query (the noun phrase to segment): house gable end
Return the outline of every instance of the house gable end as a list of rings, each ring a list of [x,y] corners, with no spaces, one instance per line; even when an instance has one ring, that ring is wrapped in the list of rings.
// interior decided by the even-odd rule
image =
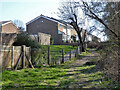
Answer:
[[[48,17],[41,15],[37,17],[26,23],[26,25],[27,25],[39,19],[40,18],[44,18],[51,21],[58,23],[59,23],[59,22]]]

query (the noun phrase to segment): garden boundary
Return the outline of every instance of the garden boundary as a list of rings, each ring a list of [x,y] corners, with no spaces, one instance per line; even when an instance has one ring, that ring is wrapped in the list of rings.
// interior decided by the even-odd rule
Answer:
[[[31,61],[31,48],[29,47],[24,46],[26,45],[20,46],[9,46],[3,45],[1,46],[0,47],[0,67],[1,65],[3,69],[7,69],[5,68],[10,69],[15,69],[15,71],[18,67],[22,68],[20,67],[25,68],[28,66],[31,66],[33,68]]]
[[[65,51],[65,49],[62,49],[58,51],[59,50],[54,50],[52,49],[51,51],[50,46],[46,47],[48,48],[41,50],[39,53],[39,49],[37,49],[33,48],[32,51],[32,56],[36,56],[34,55],[38,54],[36,58],[32,58],[33,61],[31,61],[35,64],[34,65],[37,65],[34,63],[37,63],[38,66],[43,65],[59,65],[71,60],[77,57],[77,55],[81,53],[81,47],[79,46],[78,45],[77,49],[72,51],[73,50],[69,50]]]

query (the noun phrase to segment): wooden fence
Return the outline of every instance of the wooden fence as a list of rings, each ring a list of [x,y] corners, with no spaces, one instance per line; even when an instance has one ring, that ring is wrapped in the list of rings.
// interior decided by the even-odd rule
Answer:
[[[3,45],[5,46],[0,46],[0,67],[1,65],[3,69],[10,68],[11,69],[15,69],[15,70],[19,67],[25,68],[26,67],[30,65],[32,66],[31,61],[31,48],[29,47],[24,46],[26,45],[20,46],[7,46]]]
[[[81,47],[79,46],[77,46],[77,49],[72,51],[70,49],[69,52],[66,54],[64,54],[64,49],[62,49],[62,57],[58,60],[56,64],[61,64],[68,61],[73,59],[77,57],[77,55],[81,53]]]
[[[66,52],[64,49],[61,49],[61,51],[57,51],[57,50],[56,51],[55,50],[54,51],[50,50],[50,47],[48,46],[47,50],[45,50],[47,53],[46,55],[44,51],[44,56],[43,55],[38,55],[39,56],[39,58],[41,58],[41,59],[39,59],[40,62],[42,62],[42,64],[47,64],[47,65],[58,65],[58,64],[62,64],[70,60],[74,59],[75,57],[77,57],[77,56],[81,51],[80,47],[77,47],[77,49],[72,51],[70,50]],[[34,49],[33,52],[38,52],[38,49],[36,49],[36,51],[34,51],[35,49]],[[41,60],[44,58],[44,60],[43,61],[40,61]],[[36,53],[31,56],[34,56]],[[47,57],[47,58],[44,58],[44,57]],[[59,53],[59,55],[57,53]],[[42,54],[42,53],[41,53]],[[38,59],[37,59],[38,60]],[[41,64],[41,63],[40,63]]]
[[[30,67],[34,68],[31,61],[31,49],[30,47],[26,47],[25,45],[21,46],[10,46],[12,47],[8,46],[0,46],[0,67],[1,65],[3,69],[6,68],[4,69],[8,68],[16,70],[18,67],[21,68],[25,68],[30,66]],[[55,65],[61,64],[67,61],[74,59],[76,56],[77,58],[77,53],[78,55],[81,51],[80,47],[77,47],[77,49],[73,51],[70,50],[69,52],[65,53],[64,49],[63,49],[59,52],[61,52],[61,55],[56,58],[55,59],[50,56],[56,57],[53,55],[51,55],[51,51],[49,46],[47,50],[47,55],[45,54],[47,58],[47,63],[45,62],[43,62],[49,65],[53,65],[57,64]],[[54,51],[55,53],[57,52],[55,51]]]

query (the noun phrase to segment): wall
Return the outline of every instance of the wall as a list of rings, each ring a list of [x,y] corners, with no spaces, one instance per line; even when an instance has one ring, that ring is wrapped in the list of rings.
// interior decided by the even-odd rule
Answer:
[[[29,24],[28,24],[26,28],[28,33],[31,34],[37,34],[39,32],[47,34],[48,34],[52,35],[50,36],[54,38],[54,43],[57,44],[58,44],[57,40],[58,42],[58,23],[56,22],[52,22],[54,21],[48,20],[47,19],[40,17],[42,18],[40,18]]]
[[[17,27],[12,23],[7,23],[9,24],[2,25],[2,33],[18,33],[19,31]]]
[[[8,34],[3,33],[1,34],[0,32],[0,45],[2,42],[2,45],[7,45],[11,46],[14,42],[15,38],[17,35],[16,33],[12,33]],[[2,39],[1,37],[2,34]]]
[[[1,59],[0,63],[1,61],[0,66],[2,66],[2,68],[13,68],[16,64],[21,53],[21,46],[13,46],[9,47],[11,46],[7,46],[3,45],[5,46],[0,46],[1,47],[0,52],[0,61]],[[31,52],[30,54],[31,51],[29,47],[25,47],[25,50],[26,56],[30,57],[31,55],[30,56]],[[25,61],[26,65],[28,64],[27,59],[25,59],[26,63]],[[21,61],[20,60],[19,67],[21,65]]]
[[[51,35],[42,33],[38,33],[38,39],[39,37],[38,41],[40,44],[41,45],[50,45],[50,39]]]

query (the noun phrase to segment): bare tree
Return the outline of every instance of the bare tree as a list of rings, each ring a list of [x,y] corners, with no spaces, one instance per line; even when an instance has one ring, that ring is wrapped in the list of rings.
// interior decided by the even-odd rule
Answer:
[[[119,82],[120,80],[120,57],[119,52],[120,54],[119,50],[120,52],[120,2],[91,2],[87,3],[89,2],[85,2],[81,0],[79,1],[82,1],[83,5],[82,6],[85,13],[85,15],[89,16],[91,19],[95,20],[100,23],[104,26],[104,29],[101,31],[104,31],[109,38],[109,41],[111,41],[110,46],[109,45],[107,46],[111,48],[110,51],[111,49],[111,53],[108,48],[107,50],[109,51],[105,51],[107,55],[106,60],[103,62],[107,62],[105,61],[109,60],[107,61],[112,63],[111,65],[107,65],[107,69],[110,73],[109,75],[112,75],[113,75],[115,79],[116,78],[118,77],[117,81]],[[111,74],[111,68],[114,68],[112,67],[117,67],[117,69],[112,70],[116,72],[114,73],[117,73],[119,74],[115,77],[113,73]],[[116,62],[118,62],[118,67],[116,63]],[[110,61],[114,60],[113,61],[113,62]],[[117,47],[114,46],[116,45]]]
[[[105,21],[102,16],[103,15],[107,15],[108,18],[108,15],[105,10],[105,8],[108,4],[108,2],[88,2],[90,3],[85,2],[82,0],[81,0],[83,4],[82,6],[83,8],[84,13],[85,11],[85,15],[89,16],[90,18],[94,19],[99,22],[103,25],[104,25],[104,26],[107,30],[109,32],[115,37],[118,37],[118,33],[117,33],[112,29],[110,28],[108,24],[107,25]],[[118,13],[120,12],[118,11],[117,11]]]
[[[24,23],[20,20],[14,20],[14,24],[16,25],[19,30],[20,31],[24,31],[25,27],[24,29]]]
[[[62,2],[60,7],[59,8],[59,17],[65,21],[69,22],[70,24],[71,25],[72,25],[76,32],[77,32],[79,40],[79,45],[81,45],[83,53],[85,51],[84,42],[86,37],[85,36],[87,35],[83,34],[84,35],[82,38],[81,34],[83,30],[83,28],[78,27],[83,24],[83,21],[84,23],[82,16],[81,18],[82,14],[81,16],[79,12],[81,12],[79,10],[81,9],[77,9],[80,7],[76,7],[77,2],[74,2],[73,0],[69,0],[65,2]],[[83,33],[86,33],[86,29],[85,32]]]

